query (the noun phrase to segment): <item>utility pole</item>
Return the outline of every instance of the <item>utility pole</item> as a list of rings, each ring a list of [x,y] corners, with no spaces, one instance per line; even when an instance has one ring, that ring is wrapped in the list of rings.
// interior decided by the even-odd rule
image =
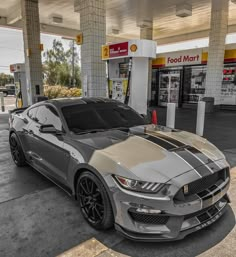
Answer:
[[[70,38],[62,37],[62,39],[67,40],[68,40],[73,44],[70,44],[70,48],[72,56],[71,63],[71,80],[69,84],[69,87],[75,87],[76,83],[75,76],[75,40]]]

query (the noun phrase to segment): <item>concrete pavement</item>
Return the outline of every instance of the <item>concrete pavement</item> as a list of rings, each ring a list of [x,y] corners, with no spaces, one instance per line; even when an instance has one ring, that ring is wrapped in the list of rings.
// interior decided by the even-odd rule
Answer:
[[[9,128],[8,124],[8,120],[9,116],[8,113],[0,113],[0,130],[5,130],[3,129],[7,130]]]

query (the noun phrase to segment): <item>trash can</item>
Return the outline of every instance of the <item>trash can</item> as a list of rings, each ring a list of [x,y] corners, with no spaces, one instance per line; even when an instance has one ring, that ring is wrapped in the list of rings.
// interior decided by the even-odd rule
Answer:
[[[210,113],[214,112],[214,97],[203,97],[202,102],[203,100],[206,104],[205,111],[206,113]]]

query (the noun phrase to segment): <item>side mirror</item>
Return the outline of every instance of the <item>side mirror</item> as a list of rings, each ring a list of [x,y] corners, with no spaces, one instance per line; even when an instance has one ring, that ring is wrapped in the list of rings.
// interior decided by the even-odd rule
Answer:
[[[57,134],[58,130],[52,125],[41,125],[39,131],[42,133],[44,133]]]

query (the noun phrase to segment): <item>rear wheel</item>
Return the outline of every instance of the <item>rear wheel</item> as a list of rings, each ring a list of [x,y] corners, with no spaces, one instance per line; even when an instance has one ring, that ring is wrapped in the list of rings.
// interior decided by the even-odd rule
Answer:
[[[104,230],[109,228],[113,226],[114,222],[112,207],[107,193],[105,188],[100,180],[92,173],[88,171],[84,171],[80,176],[77,182],[77,188],[76,192],[80,207],[83,215],[87,222],[92,226],[97,229]]]
[[[9,93],[5,92],[3,93],[4,97],[7,97],[9,95],[7,94]]]
[[[18,167],[21,167],[26,165],[26,161],[25,158],[24,153],[20,144],[19,139],[18,139],[16,134],[14,133],[13,132],[10,136],[9,140],[11,153],[13,160]]]

